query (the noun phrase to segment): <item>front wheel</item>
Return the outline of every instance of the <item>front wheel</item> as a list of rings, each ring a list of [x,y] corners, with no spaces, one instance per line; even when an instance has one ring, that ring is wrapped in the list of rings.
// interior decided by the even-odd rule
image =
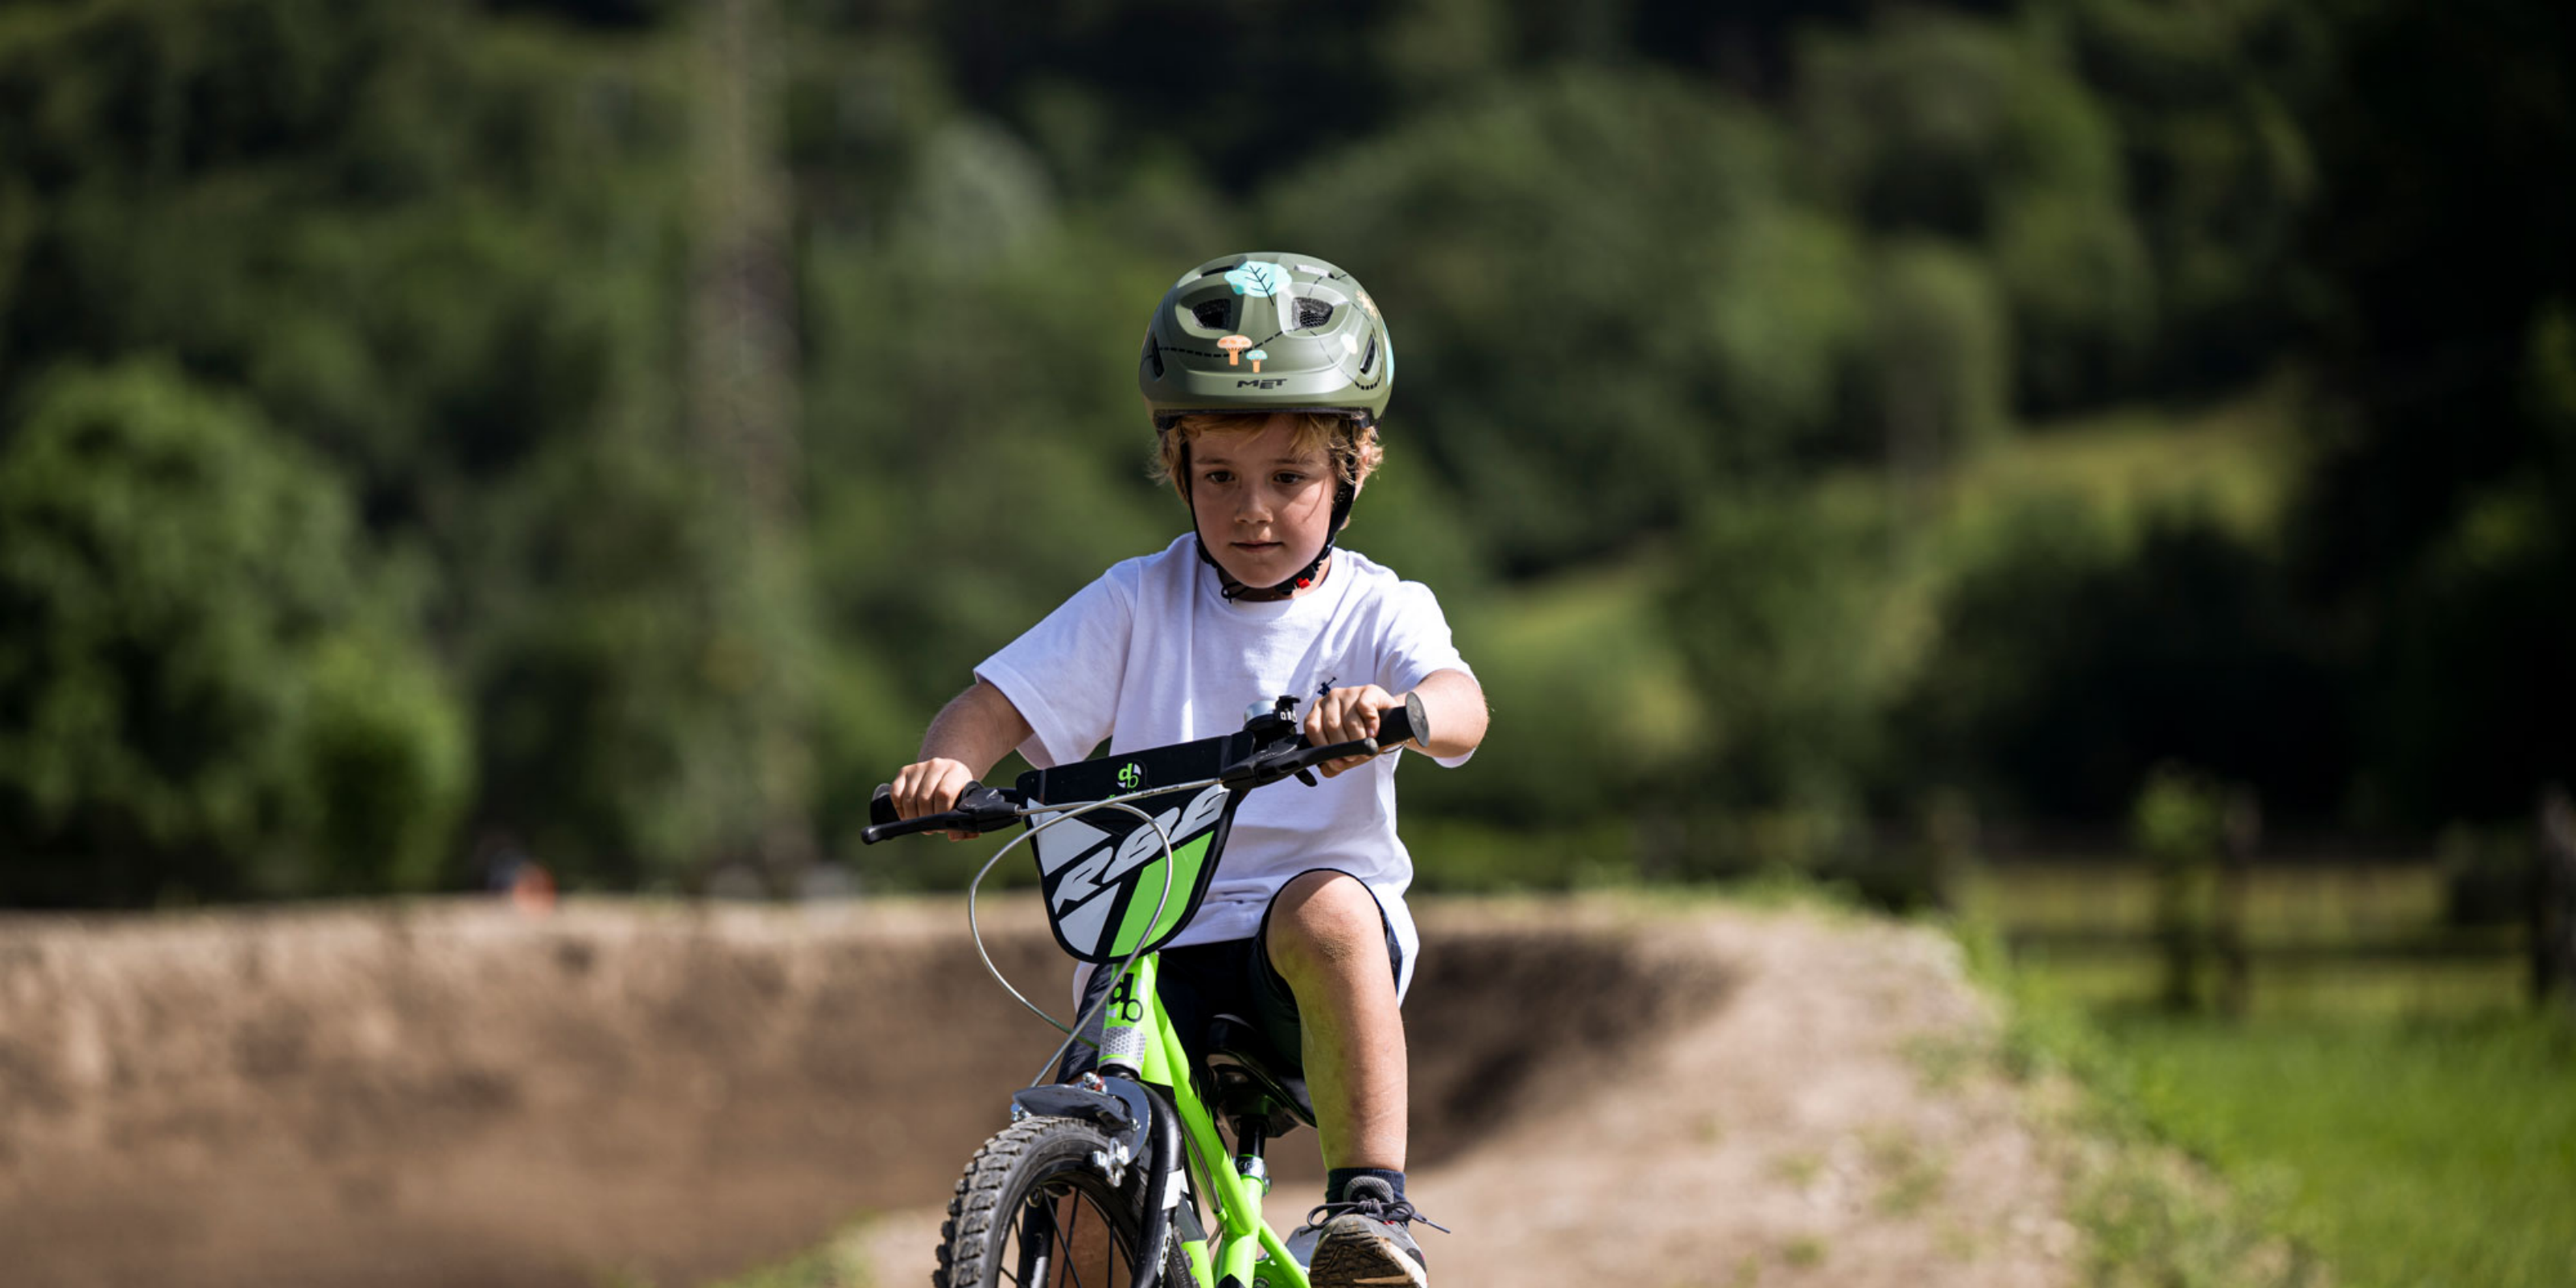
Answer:
[[[1093,1154],[1112,1148],[1108,1137],[1092,1125],[1070,1118],[1036,1116],[1019,1122],[990,1138],[969,1162],[948,1206],[933,1288],[1130,1288],[1144,1222],[1144,1168],[1140,1159],[1114,1187],[1092,1162]],[[1180,1288],[1191,1281],[1176,1239],[1168,1239],[1162,1285]]]

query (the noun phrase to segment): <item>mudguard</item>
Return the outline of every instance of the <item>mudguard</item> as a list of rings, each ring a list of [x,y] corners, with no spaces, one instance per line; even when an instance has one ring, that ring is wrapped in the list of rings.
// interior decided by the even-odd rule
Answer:
[[[1023,1088],[1011,1098],[1014,1111],[1034,1115],[1074,1118],[1097,1126],[1127,1150],[1131,1158],[1143,1158],[1150,1150],[1149,1132],[1156,1118],[1154,1102],[1141,1086],[1121,1077],[1100,1078],[1101,1089],[1095,1090],[1076,1084],[1055,1084]]]

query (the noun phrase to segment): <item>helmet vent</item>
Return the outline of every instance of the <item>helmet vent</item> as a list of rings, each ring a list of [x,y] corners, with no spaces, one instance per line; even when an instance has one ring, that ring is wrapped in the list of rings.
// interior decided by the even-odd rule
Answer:
[[[1333,306],[1326,301],[1300,296],[1295,301],[1296,329],[1320,328],[1328,324],[1334,312]]]
[[[1372,334],[1362,358],[1361,365],[1359,369],[1363,375],[1369,372],[1372,367],[1378,352],[1378,340],[1375,334]]]
[[[1207,300],[1192,307],[1192,312],[1200,325],[1212,329],[1226,329],[1229,325],[1230,304],[1224,300]]]

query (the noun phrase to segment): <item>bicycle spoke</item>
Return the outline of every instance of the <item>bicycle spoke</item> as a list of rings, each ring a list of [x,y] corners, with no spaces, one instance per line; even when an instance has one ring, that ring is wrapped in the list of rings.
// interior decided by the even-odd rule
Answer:
[[[1014,1288],[1044,1287],[1049,1277],[1050,1249],[1061,1245],[1052,1232],[1053,1212],[1040,1196],[1032,1196],[1024,1205],[1020,1213],[1006,1224],[1005,1245],[997,1250],[995,1269],[997,1282],[1006,1282]]]
[[[1072,1288],[1085,1288],[1080,1273],[1079,1258],[1070,1254],[1073,1243],[1073,1233],[1079,1226],[1082,1201],[1079,1195],[1072,1195],[1075,1206],[1073,1219],[1059,1241],[1067,1250],[1068,1254],[1061,1258],[1061,1263],[1072,1280]]]

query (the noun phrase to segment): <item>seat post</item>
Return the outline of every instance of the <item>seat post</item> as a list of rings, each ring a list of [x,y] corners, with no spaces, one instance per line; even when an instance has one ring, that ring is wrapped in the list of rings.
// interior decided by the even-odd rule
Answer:
[[[1236,1167],[1239,1175],[1258,1186],[1261,1193],[1266,1195],[1271,1186],[1264,1156],[1267,1138],[1268,1115],[1264,1114],[1237,1116],[1233,1121],[1233,1131],[1236,1143]]]

